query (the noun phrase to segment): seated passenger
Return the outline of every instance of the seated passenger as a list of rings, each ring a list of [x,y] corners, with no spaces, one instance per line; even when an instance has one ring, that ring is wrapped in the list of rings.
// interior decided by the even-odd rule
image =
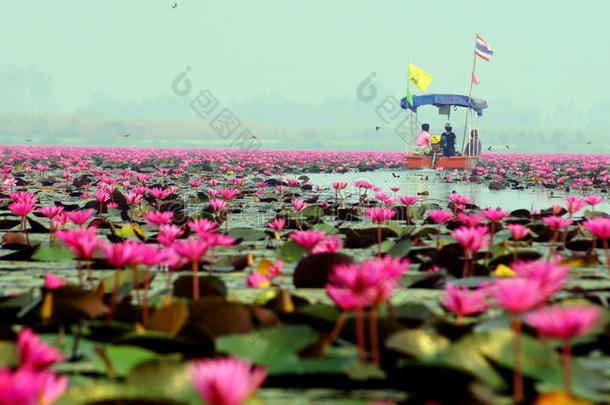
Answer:
[[[417,136],[415,143],[415,152],[418,154],[428,154],[431,150],[431,137],[429,133],[429,128],[430,130],[429,124],[425,123],[421,125],[421,130]]]
[[[441,136],[441,144],[443,152],[443,156],[450,157],[455,155],[455,146],[457,143],[457,139],[456,134],[452,132],[452,128],[450,123],[445,124],[445,132]]]

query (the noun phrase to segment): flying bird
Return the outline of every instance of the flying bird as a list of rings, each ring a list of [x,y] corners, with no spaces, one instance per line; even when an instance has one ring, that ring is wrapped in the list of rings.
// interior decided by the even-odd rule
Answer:
[[[177,3],[174,3],[171,7],[174,9],[176,9],[177,5]]]
[[[381,127],[377,126],[375,128],[376,131],[379,131]]]
[[[505,148],[508,149],[511,147],[509,145],[505,145]]]
[[[28,143],[32,141],[31,139],[26,139],[26,143],[27,141]]]
[[[589,141],[585,143],[587,144],[585,145],[590,145],[591,143],[591,141]]]
[[[395,174],[395,173],[392,172],[392,176],[395,178],[399,178],[400,176]]]
[[[491,144],[488,148],[488,151],[491,151],[492,147],[492,146]]]
[[[131,135],[129,134],[124,134],[123,137],[128,137]]]

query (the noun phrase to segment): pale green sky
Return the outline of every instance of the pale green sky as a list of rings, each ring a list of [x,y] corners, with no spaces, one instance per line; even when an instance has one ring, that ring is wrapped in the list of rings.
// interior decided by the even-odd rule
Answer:
[[[246,103],[265,95],[306,104],[321,104],[328,98],[349,97],[353,101],[357,84],[371,72],[376,72],[378,81],[385,91],[396,96],[404,95],[407,58],[436,76],[428,92],[466,93],[468,88],[475,34],[479,33],[486,38],[495,52],[492,62],[479,61],[477,70],[481,83],[474,95],[491,100],[500,100],[524,107],[535,105],[545,114],[574,103],[575,108],[587,109],[596,102],[610,100],[610,86],[607,77],[610,66],[610,0],[582,0],[578,2],[559,0],[464,1],[450,0],[420,1],[309,0],[300,2],[283,0],[235,1],[177,0],[177,9],[169,7],[175,1],[143,0],[14,0],[0,3],[0,47],[2,51],[1,66],[31,67],[48,75],[52,82],[52,102],[44,107],[49,112],[71,113],[90,102],[94,94],[103,93],[121,102],[138,101],[152,97],[171,97],[170,82],[185,66],[192,66],[191,78],[195,88],[209,88],[227,103]]]

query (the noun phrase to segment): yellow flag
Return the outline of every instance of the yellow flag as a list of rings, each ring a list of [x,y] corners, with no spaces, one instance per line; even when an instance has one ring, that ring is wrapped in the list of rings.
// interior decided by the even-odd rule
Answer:
[[[411,63],[408,63],[409,80],[421,91],[425,91],[428,86],[432,82],[433,78],[431,75],[420,68]]]

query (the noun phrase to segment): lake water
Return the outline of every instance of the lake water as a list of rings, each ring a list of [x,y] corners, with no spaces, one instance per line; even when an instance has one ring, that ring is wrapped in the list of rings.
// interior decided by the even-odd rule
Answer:
[[[521,208],[538,210],[548,208],[553,204],[565,205],[565,198],[568,194],[562,191],[539,188],[531,188],[523,190],[489,190],[487,181],[481,184],[471,183],[449,183],[441,181],[439,173],[434,170],[419,170],[383,171],[356,173],[332,174],[322,173],[306,174],[312,183],[330,187],[333,181],[344,181],[349,182],[348,193],[357,194],[357,188],[352,186],[353,181],[364,180],[369,182],[389,193],[391,187],[400,187],[399,195],[415,195],[426,190],[430,195],[420,197],[439,202],[447,202],[449,193],[453,191],[471,198],[475,204],[482,208],[494,208],[499,207],[510,211]],[[610,212],[610,203],[604,201],[596,207],[596,211]],[[300,174],[286,174],[285,177],[296,178]]]

